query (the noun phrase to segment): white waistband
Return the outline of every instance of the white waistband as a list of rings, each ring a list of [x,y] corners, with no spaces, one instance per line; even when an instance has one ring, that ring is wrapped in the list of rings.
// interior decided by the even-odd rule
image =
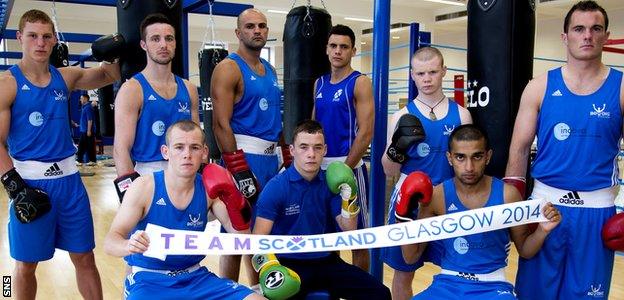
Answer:
[[[165,160],[160,160],[162,161],[142,162],[136,162],[134,169],[136,172],[143,176],[150,174],[154,172],[163,170],[167,167],[167,163],[169,163]]]
[[[326,170],[328,165],[333,162],[336,161],[345,162],[347,157],[348,156],[341,156],[339,157],[324,157],[322,162],[321,164],[321,168],[322,170]],[[358,168],[362,166],[363,165],[363,161],[361,158],[360,161],[356,164],[355,168]]]
[[[614,206],[614,202],[617,192],[617,186],[609,187],[593,191],[583,192],[585,191],[570,191],[556,188],[545,184],[535,179],[534,189],[531,198],[542,198],[556,205],[572,207],[599,208],[605,208]]]
[[[71,175],[78,172],[75,157],[73,155],[60,161],[54,162],[43,162],[30,160],[26,161],[21,161],[13,159],[13,164],[16,170],[21,176],[22,178],[31,180],[50,179],[55,179]]]
[[[275,155],[275,151],[277,146],[277,142],[273,142],[269,141],[259,138],[251,136],[245,135],[235,134],[234,136],[237,144],[237,148],[242,149],[246,153],[252,154],[267,155]]]
[[[162,270],[150,269],[137,266],[133,266],[131,267],[132,273],[143,272],[149,272],[158,273],[174,277],[179,275],[191,273],[200,269],[202,267],[198,264],[196,264],[192,266],[184,269],[176,270]]]
[[[478,274],[472,273],[460,272],[444,269],[441,270],[440,274],[456,276],[461,278],[478,282],[481,281],[499,281],[506,282],[505,271],[503,267],[497,270],[490,273],[484,274]]]

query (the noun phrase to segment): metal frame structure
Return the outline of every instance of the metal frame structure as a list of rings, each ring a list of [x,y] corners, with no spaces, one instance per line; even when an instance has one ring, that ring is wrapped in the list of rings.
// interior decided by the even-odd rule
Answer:
[[[190,13],[203,14],[209,14],[209,8],[211,2],[213,15],[237,17],[243,10],[254,7],[252,5],[224,2],[217,2],[213,0],[183,0],[182,33],[182,45],[188,45],[188,16]],[[62,33],[67,42],[87,43],[91,43],[101,36],[96,34],[76,33]],[[64,3],[116,7],[118,0],[54,0],[56,3]],[[70,54],[69,59],[72,65],[80,65],[84,67],[84,61],[93,61],[89,52],[80,54]],[[184,47],[182,52],[183,72],[184,77],[188,78],[189,74],[189,58],[188,47]],[[21,52],[0,52],[0,58],[8,58],[17,59],[21,58]],[[0,38],[9,39],[15,39],[15,29],[6,29]],[[10,65],[0,65],[0,70],[8,69]],[[0,0],[0,8],[3,8],[2,1],[13,2],[10,0]],[[52,2],[53,0],[39,0],[39,1]],[[0,21],[2,21],[2,16],[0,13]]]

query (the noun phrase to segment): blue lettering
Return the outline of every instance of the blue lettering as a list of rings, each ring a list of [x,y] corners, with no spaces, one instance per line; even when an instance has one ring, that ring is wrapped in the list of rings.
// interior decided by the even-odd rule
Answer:
[[[195,239],[199,236],[197,235],[186,235],[185,238],[185,249],[197,249],[197,246],[193,243],[195,243]]]
[[[394,227],[389,230],[387,235],[389,239],[393,241],[397,241],[401,240],[403,236],[402,232],[400,228]]]
[[[280,250],[278,249],[282,249],[284,248],[283,244],[284,244],[282,239],[277,239],[273,240],[272,244],[272,248],[275,249]],[[280,243],[279,245],[277,244]]]
[[[262,250],[266,250],[270,249],[270,245],[268,239],[264,238],[259,240],[259,249]]]
[[[477,220],[479,223],[481,227],[485,227],[485,223],[487,223],[487,226],[491,226],[493,218],[493,211],[490,211],[489,217],[488,219],[488,215],[485,213],[484,212],[481,216],[481,219],[479,215],[476,215]]]
[[[441,222],[442,228],[443,230],[448,233],[453,233],[457,228],[457,224],[453,218],[446,218]],[[447,223],[448,225],[447,221],[450,221],[449,227],[446,226]],[[451,228],[453,229],[450,229]]]
[[[336,241],[335,244],[336,248],[339,244],[340,245],[348,246],[347,242],[342,238],[344,237],[338,236]]]
[[[221,244],[220,239],[217,237],[213,237],[211,242],[208,248],[208,249],[213,250],[211,249],[216,248],[220,250],[223,250],[223,248]]]
[[[322,245],[320,246],[323,248],[327,248],[332,247],[331,244],[327,244],[325,238],[321,237],[320,240]]]
[[[362,236],[358,234],[359,235],[349,235],[349,244],[352,245],[356,244],[358,245],[362,245]]]
[[[248,238],[246,238],[242,241],[238,239],[240,238],[235,238],[234,243],[235,241],[235,249],[244,249],[249,250],[250,248],[250,239]]]
[[[316,237],[312,238],[314,237],[310,237],[309,236],[308,241],[311,241],[313,245],[313,248],[317,248],[316,241],[320,239],[321,238]]]
[[[364,238],[366,244],[372,244],[376,242],[376,236],[372,233],[368,232],[363,234]]]
[[[460,217],[459,222],[460,227],[464,230],[468,230],[473,229],[476,223],[472,216],[468,215],[465,215]],[[470,227],[465,226],[463,220],[467,220],[465,219],[469,219],[472,223]]]
[[[428,234],[427,235],[427,236],[431,236],[431,234],[427,229],[427,228],[424,224],[420,224],[418,233],[418,237],[419,237],[424,233]]]
[[[438,223],[439,223],[438,220],[432,220],[430,223],[430,225],[432,228],[431,234],[434,235],[439,235],[441,233],[441,229]]]

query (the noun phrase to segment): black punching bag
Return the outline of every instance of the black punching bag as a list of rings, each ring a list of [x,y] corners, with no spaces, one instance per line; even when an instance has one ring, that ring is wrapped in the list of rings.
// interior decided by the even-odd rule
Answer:
[[[70,66],[69,65],[69,53],[67,44],[64,42],[58,41],[54,47],[53,45],[52,51],[50,57],[49,64],[57,68],[66,67]]]
[[[117,21],[118,31],[126,40],[126,48],[120,59],[121,73],[122,82],[139,72],[146,66],[146,55],[144,50],[140,46],[140,25],[143,19],[148,15],[154,13],[161,13],[168,17],[175,27],[176,45],[175,56],[172,63],[172,72],[179,76],[183,77],[182,53],[183,45],[181,44],[182,36],[181,25],[183,0],[118,0],[117,5]]]
[[[314,103],[313,92],[314,81],[322,75],[330,72],[330,66],[326,52],[326,47],[329,32],[332,26],[331,17],[326,10],[313,7],[301,6],[292,9],[288,14],[285,24],[283,37],[284,51],[284,73],[283,77],[284,85],[283,100],[284,104],[283,131],[286,143],[292,143],[294,129],[299,121],[310,118]]]
[[[114,136],[114,99],[115,99],[113,86],[112,84],[103,87],[97,90],[99,106],[99,121],[98,127],[102,136],[106,136],[110,137]]]
[[[487,174],[503,178],[507,162],[510,142],[522,92],[528,82],[532,78],[535,26],[535,0],[469,0],[468,5],[468,49],[467,56],[469,97],[466,105],[473,117],[474,122],[484,128],[490,140],[490,145],[494,152],[491,162],[486,170]]]
[[[204,131],[206,136],[206,140],[209,150],[209,158],[216,160],[220,158],[221,154],[213,132],[212,119],[213,110],[212,101],[210,97],[210,87],[212,75],[214,69],[218,63],[228,56],[228,51],[222,48],[211,48],[200,50],[198,55],[199,61],[199,69],[201,92],[201,99],[202,103]]]

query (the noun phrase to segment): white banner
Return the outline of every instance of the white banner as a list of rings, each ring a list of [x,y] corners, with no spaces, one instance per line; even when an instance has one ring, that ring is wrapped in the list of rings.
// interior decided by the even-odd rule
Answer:
[[[344,232],[314,235],[301,235],[297,236],[214,233],[180,230],[173,230],[148,223],[145,231],[150,237],[150,245],[144,255],[164,260],[167,255],[232,255],[249,254],[314,252],[386,247],[425,242],[462,236],[490,231],[526,224],[547,221],[541,212],[543,200],[538,199],[476,209],[408,222]]]

